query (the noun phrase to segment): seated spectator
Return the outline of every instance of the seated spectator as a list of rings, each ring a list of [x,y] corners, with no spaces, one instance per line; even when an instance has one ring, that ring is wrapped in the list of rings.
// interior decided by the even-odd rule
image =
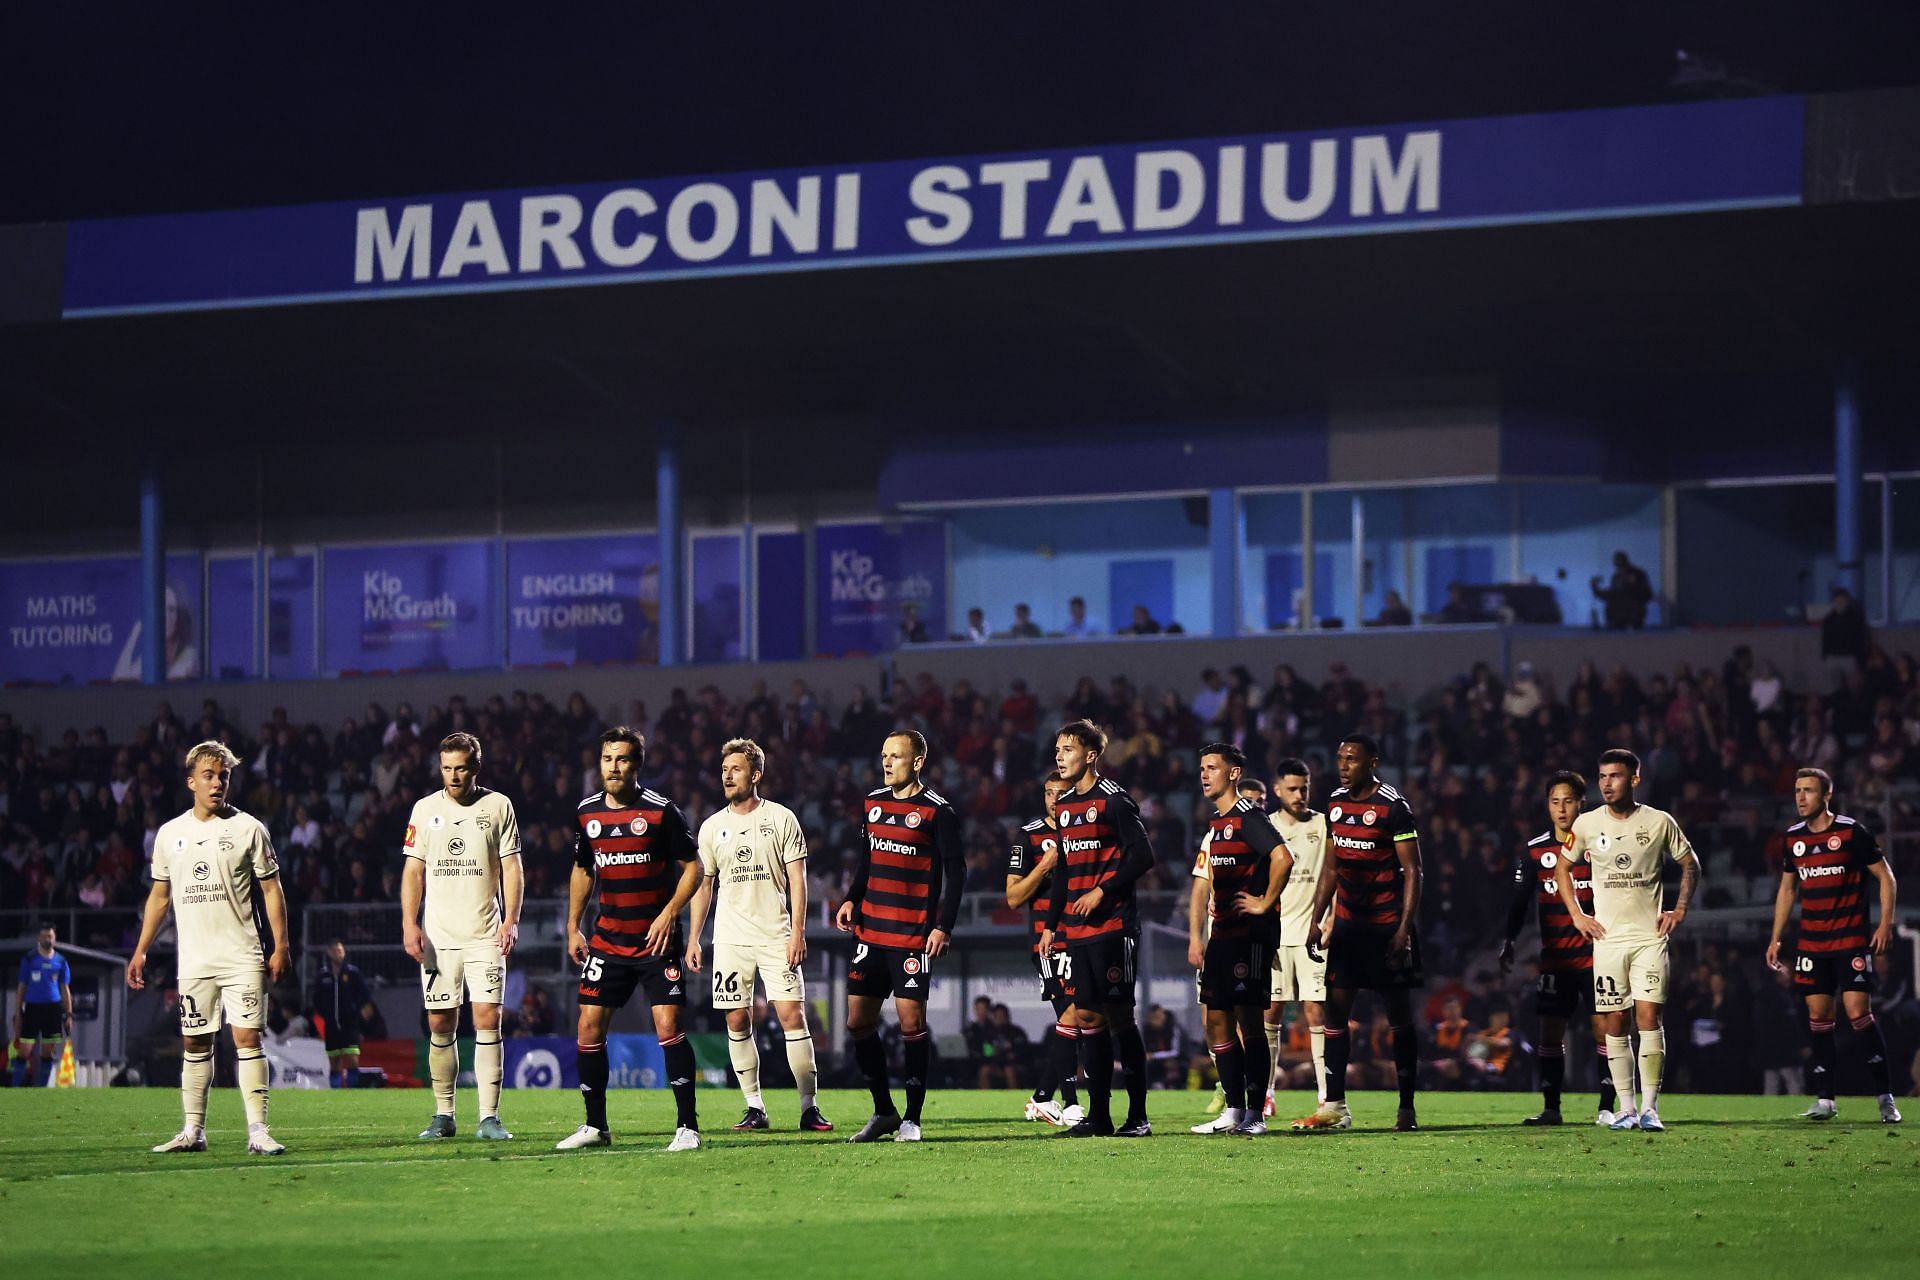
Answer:
[[[1187,1084],[1195,1055],[1190,1040],[1168,1010],[1157,1004],[1150,1007],[1142,1032],[1148,1059],[1147,1075],[1152,1088],[1180,1088]]]
[[[1475,1034],[1469,1043],[1466,1061],[1472,1077],[1488,1084],[1503,1087],[1514,1052],[1513,1033],[1510,1023],[1510,1014],[1505,1008],[1493,1008],[1488,1013],[1488,1024],[1485,1030]]]
[[[926,643],[929,637],[925,622],[920,616],[918,605],[912,602],[908,602],[903,605],[902,618],[898,628],[898,637],[901,643]]]
[[[1083,638],[1100,634],[1099,627],[1088,619],[1086,602],[1082,597],[1076,596],[1068,600],[1069,620],[1062,629],[1061,634],[1068,637]]]
[[[1161,634],[1163,630],[1162,624],[1153,618],[1148,608],[1143,604],[1138,604],[1133,607],[1131,624],[1120,633],[1127,635],[1154,635]]]
[[[1007,633],[1007,638],[1016,639],[1026,639],[1039,638],[1043,635],[1040,627],[1032,620],[1030,606],[1023,602],[1015,605],[1015,621]]]
[[[1441,1020],[1433,1026],[1429,1040],[1429,1069],[1436,1078],[1450,1085],[1461,1083],[1467,1072],[1467,1049],[1475,1031],[1464,1015],[1462,1003],[1457,999],[1449,999],[1445,1003]]]
[[[973,607],[967,611],[967,628],[962,638],[971,643],[984,643],[991,639],[991,633],[986,621],[983,608]]]
[[[1387,590],[1379,613],[1371,625],[1386,627],[1410,626],[1413,622],[1412,612],[1398,591]]]
[[[1194,694],[1189,704],[1194,714],[1203,725],[1211,725],[1217,720],[1228,696],[1228,687],[1217,669],[1210,667],[1201,672],[1201,689]]]

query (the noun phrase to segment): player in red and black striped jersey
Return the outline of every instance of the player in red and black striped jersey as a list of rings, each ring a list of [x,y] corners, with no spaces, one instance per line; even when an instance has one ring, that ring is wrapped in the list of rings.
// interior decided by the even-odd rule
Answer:
[[[1515,943],[1529,914],[1537,914],[1542,941],[1536,1004],[1540,1025],[1538,1057],[1544,1106],[1542,1112],[1523,1121],[1526,1125],[1561,1125],[1560,1105],[1565,1073],[1565,1027],[1583,1000],[1591,1005],[1592,942],[1579,932],[1557,886],[1555,871],[1573,845],[1572,822],[1579,814],[1587,789],[1586,779],[1576,772],[1562,769],[1547,780],[1547,807],[1553,828],[1530,840],[1515,863],[1514,886],[1499,963],[1503,975],[1511,972],[1515,957]],[[1601,1058],[1598,1124],[1612,1124],[1615,1095],[1606,1059],[1604,1019],[1593,1016],[1593,1036]],[[1585,912],[1592,913],[1591,881],[1582,862],[1573,882],[1578,903]]]
[[[1280,941],[1279,919],[1274,909],[1292,869],[1293,857],[1262,809],[1240,796],[1238,788],[1247,757],[1230,743],[1213,742],[1199,749],[1201,792],[1214,805],[1195,865],[1189,908],[1189,963],[1197,970],[1208,1042],[1227,1101],[1220,1118],[1192,1127],[1194,1133],[1256,1137],[1265,1134],[1264,1110],[1271,1076],[1267,1069],[1251,1069],[1251,1063],[1269,1064],[1264,1017],[1271,990],[1273,960]]]
[[[1765,958],[1771,968],[1781,970],[1780,952],[1797,890],[1800,901],[1799,934],[1793,968],[1794,984],[1806,998],[1811,1036],[1815,1102],[1803,1116],[1819,1121],[1837,1115],[1834,1081],[1836,1066],[1833,995],[1836,988],[1877,1090],[1881,1120],[1896,1124],[1902,1119],[1893,1098],[1886,1046],[1870,1005],[1875,956],[1886,956],[1894,933],[1897,883],[1872,831],[1853,818],[1831,812],[1832,779],[1823,769],[1803,768],[1797,772],[1794,789],[1796,809],[1802,819],[1786,832],[1782,877],[1776,899],[1772,936]],[[1870,933],[1866,882],[1870,877],[1878,882],[1879,923]]]
[[[1389,1016],[1400,1099],[1395,1128],[1407,1132],[1417,1127],[1414,1105],[1418,1060],[1418,1037],[1409,993],[1422,982],[1416,920],[1421,897],[1422,871],[1415,815],[1399,792],[1377,777],[1380,747],[1369,735],[1355,733],[1340,742],[1335,760],[1342,785],[1330,796],[1327,815],[1330,849],[1317,884],[1311,919],[1320,920],[1331,903],[1335,909],[1328,940],[1326,1024],[1327,1097],[1318,1110],[1293,1127],[1317,1131],[1352,1127],[1345,1096],[1350,1046],[1346,1031],[1357,990],[1368,988],[1381,997]]]
[[[1073,1002],[1088,1079],[1089,1108],[1085,1119],[1064,1131],[1063,1136],[1078,1138],[1096,1136],[1144,1137],[1152,1134],[1147,1115],[1146,1049],[1135,1015],[1136,956],[1139,937],[1134,885],[1154,864],[1154,854],[1138,811],[1125,789],[1098,774],[1098,761],[1107,744],[1106,734],[1088,720],[1065,724],[1055,736],[1055,767],[1071,789],[1056,805],[1064,855],[1054,872],[1043,947],[1050,949],[1055,936],[1066,937],[1063,980]],[[1113,1067],[1116,1050],[1126,1077],[1130,1108],[1124,1124],[1115,1129],[1110,1113]]]
[[[1046,815],[1021,825],[1011,843],[1006,870],[1006,900],[1010,908],[1027,907],[1033,934],[1033,958],[1042,983],[1042,995],[1053,1007],[1057,1021],[1043,1057],[1041,1082],[1025,1105],[1026,1119],[1071,1126],[1082,1118],[1073,1081],[1078,1069],[1078,1027],[1057,961],[1064,959],[1064,940],[1055,940],[1044,950],[1040,942],[1046,932],[1047,892],[1060,855],[1056,808],[1059,798],[1067,792],[1068,784],[1056,774],[1049,774],[1042,783]],[[1056,1087],[1065,1105],[1053,1099]]]
[[[695,1061],[679,1017],[685,1003],[682,968],[685,947],[678,916],[700,884],[701,870],[692,833],[681,810],[667,798],[637,785],[646,752],[643,738],[624,726],[606,731],[601,738],[600,772],[605,789],[581,802],[576,812],[575,863],[570,879],[568,920],[569,954],[583,969],[579,990],[578,1063],[587,1123],[557,1146],[563,1150],[609,1144],[605,1091],[610,1076],[604,1040],[614,1011],[624,1006],[638,988],[645,990],[678,1109],[678,1127],[668,1150],[691,1150],[700,1144],[695,1102]],[[597,906],[591,938],[581,928],[587,901],[597,891]]]
[[[887,736],[880,756],[884,784],[865,799],[867,847],[856,860],[847,897],[835,917],[838,929],[854,934],[855,946],[848,973],[848,1026],[858,1063],[871,1089],[875,1113],[849,1141],[868,1144],[890,1135],[897,1141],[918,1141],[931,1057],[931,1037],[925,1017],[931,962],[945,953],[965,888],[965,862],[960,820],[952,805],[920,781],[928,747],[921,734],[906,729]],[[895,1108],[890,1094],[885,1051],[879,1038],[882,1003],[892,995],[905,1051],[907,1109],[904,1118]]]

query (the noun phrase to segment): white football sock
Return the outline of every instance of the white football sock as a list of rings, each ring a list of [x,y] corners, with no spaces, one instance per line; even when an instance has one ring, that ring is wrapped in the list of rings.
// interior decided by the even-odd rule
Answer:
[[[1609,1071],[1617,1094],[1616,1114],[1632,1113],[1637,1110],[1634,1103],[1634,1065],[1632,1041],[1629,1036],[1607,1035],[1606,1046]]]
[[[1312,1061],[1316,1079],[1318,1100],[1324,1101],[1327,1095],[1327,1075],[1324,1025],[1311,1025],[1309,1029]]]
[[[757,1045],[751,1032],[737,1033],[729,1029],[728,1033],[730,1061],[747,1107],[764,1111],[764,1103],[760,1083],[760,1060]]]
[[[1265,1022],[1264,1026],[1270,1059],[1268,1081],[1268,1091],[1272,1092],[1278,1088],[1278,1076],[1280,1052],[1284,1036],[1284,1023]]]
[[[196,1051],[189,1049],[183,1053],[181,1083],[184,1129],[204,1129],[208,1094],[212,1076],[212,1054],[210,1050]]]
[[[453,1116],[455,1104],[455,1085],[458,1072],[457,1040],[454,1034],[432,1033],[430,1037],[429,1064],[431,1083],[437,1114]]]
[[[816,1105],[818,1074],[813,1037],[809,1029],[787,1030],[785,1040],[788,1062],[795,1079],[802,1111]]]
[[[1640,1106],[1644,1109],[1655,1109],[1663,1078],[1665,1051],[1665,1041],[1663,1028],[1639,1031],[1639,1065],[1642,1094]]]
[[[503,1076],[503,1048],[500,1030],[476,1029],[474,1071],[478,1096],[478,1114],[481,1119],[498,1116]]]
[[[267,1125],[269,1106],[269,1067],[262,1048],[237,1048],[236,1080],[242,1094],[247,1122],[251,1125]]]

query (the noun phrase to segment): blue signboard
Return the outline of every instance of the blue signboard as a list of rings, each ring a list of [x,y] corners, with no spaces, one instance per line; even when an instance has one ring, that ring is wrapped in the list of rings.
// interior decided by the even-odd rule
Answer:
[[[690,560],[692,591],[691,616],[693,637],[692,656],[695,663],[714,663],[738,660],[744,656],[743,537],[738,532],[697,535],[690,540]]]
[[[489,541],[405,546],[327,548],[324,553],[324,667],[327,674],[416,669],[439,670],[484,668],[499,665],[499,619],[494,547]]]
[[[534,1089],[571,1089],[579,1086],[577,1047],[573,1036],[534,1036],[504,1039],[504,1082],[507,1087]],[[666,1080],[663,1052],[655,1035],[621,1033],[606,1037],[609,1075],[609,1088],[665,1088]]]
[[[0,683],[78,684],[114,680],[140,680],[143,670],[142,588],[137,555],[48,561],[0,563]],[[200,558],[196,553],[167,556],[165,617],[168,679],[196,679],[203,673],[204,611]]]
[[[709,276],[1627,216],[1800,203],[1804,98],[1786,97],[1640,107],[720,175],[77,222],[67,228],[63,313],[68,317]]]
[[[245,555],[210,557],[207,563],[206,677],[217,680],[241,680],[259,676],[256,643],[259,615],[256,575],[258,558],[250,553]]]
[[[314,677],[318,671],[317,630],[317,557],[309,552],[269,558],[267,574],[267,676],[277,679]]]
[[[654,663],[658,655],[659,556],[657,535],[649,533],[612,536],[513,540],[507,546],[508,656],[513,666],[530,667],[583,663]]]
[[[816,621],[816,646],[823,657],[887,652],[908,637],[905,627],[917,625],[924,640],[946,639],[946,530],[943,522],[915,520],[892,525],[873,523],[820,526],[815,534],[818,611]]]

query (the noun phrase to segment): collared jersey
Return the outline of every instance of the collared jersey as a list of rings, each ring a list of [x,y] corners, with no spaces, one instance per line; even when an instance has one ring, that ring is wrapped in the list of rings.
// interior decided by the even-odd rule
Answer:
[[[1251,937],[1271,943],[1278,942],[1280,927],[1277,916],[1249,917],[1233,905],[1237,895],[1245,891],[1259,897],[1267,888],[1272,851],[1283,843],[1264,813],[1243,797],[1223,815],[1217,812],[1211,816],[1192,875],[1210,883],[1210,938],[1235,939]]]
[[[576,812],[575,865],[594,873],[599,902],[589,948],[598,954],[625,962],[646,956],[647,934],[659,912],[670,903],[685,864],[697,856],[692,833],[680,808],[658,792],[643,788],[627,804],[616,804],[602,791],[580,802]]]
[[[1283,809],[1270,814],[1270,821],[1285,842],[1294,862],[1290,877],[1277,905],[1282,945],[1305,945],[1315,925],[1312,917],[1312,906],[1318,879],[1330,844],[1326,814],[1311,811],[1305,818],[1296,820]]]
[[[467,803],[453,800],[443,789],[420,799],[412,808],[402,850],[406,857],[423,863],[426,873],[422,929],[437,948],[457,949],[496,938],[502,917],[502,861],[520,855],[520,839],[513,806],[503,794],[481,787]]]
[[[18,985],[25,988],[24,1003],[61,1003],[63,999],[61,992],[62,986],[71,986],[71,972],[67,959],[56,950],[51,956],[42,956],[36,948],[22,958],[19,969]]]
[[[788,807],[762,798],[753,811],[743,815],[726,807],[706,817],[698,835],[698,851],[704,874],[715,878],[713,913],[715,946],[786,944],[793,932],[789,893],[793,876],[804,878],[808,850],[800,822]]]
[[[1532,886],[1542,945],[1540,964],[1542,971],[1563,972],[1592,969],[1592,943],[1574,927],[1573,917],[1559,894],[1555,871],[1571,846],[1571,835],[1565,844],[1550,830],[1528,841],[1514,869],[1516,887]],[[1579,907],[1590,915],[1594,909],[1590,867],[1571,861],[1568,865]]]
[[[1006,869],[1008,877],[1023,878],[1031,872],[1048,853],[1057,854],[1059,849],[1059,832],[1043,818],[1038,818],[1021,825],[1011,842]],[[1047,889],[1043,885],[1029,902],[1027,908],[1033,936],[1032,947],[1038,953],[1041,935],[1045,932],[1049,901]],[[1056,939],[1054,950],[1064,950],[1064,939]]]
[[[204,822],[189,811],[163,824],[155,833],[151,869],[153,880],[169,883],[175,921],[179,978],[214,978],[260,969],[271,944],[258,884],[278,876],[278,866],[266,828],[254,817],[230,807]]]
[[[1056,869],[1056,881],[1064,873],[1069,903],[1099,886],[1103,889],[1102,902],[1087,916],[1064,915],[1061,930],[1069,944],[1111,934],[1137,934],[1138,927],[1133,885],[1115,891],[1107,883],[1124,859],[1128,838],[1145,839],[1144,828],[1136,805],[1123,787],[1109,778],[1101,778],[1088,793],[1070,792],[1055,804],[1064,860]]]
[[[1417,823],[1408,803],[1395,788],[1378,781],[1367,800],[1356,799],[1344,786],[1330,796],[1327,821],[1337,887],[1336,918],[1383,931],[1398,929],[1403,915],[1405,874],[1397,852],[1400,843],[1418,838]]]
[[[958,855],[962,826],[956,812],[941,794],[925,787],[905,799],[895,797],[890,787],[875,788],[863,801],[865,830],[869,845],[868,875],[856,913],[855,940],[874,946],[911,951],[925,950],[930,933],[941,925],[938,919],[948,862]]]
[[[1868,869],[1883,859],[1875,834],[1852,818],[1835,814],[1828,829],[1815,834],[1804,820],[1786,832],[1784,868],[1797,878],[1800,900],[1798,951],[1817,954],[1866,950],[1870,940],[1867,887]]]
[[[1681,862],[1694,856],[1689,842],[1669,813],[1641,804],[1624,818],[1618,817],[1605,805],[1579,814],[1572,827],[1573,840],[1567,856],[1590,864],[1595,918],[1606,928],[1606,944],[1656,942],[1662,903],[1661,873],[1665,861]]]

